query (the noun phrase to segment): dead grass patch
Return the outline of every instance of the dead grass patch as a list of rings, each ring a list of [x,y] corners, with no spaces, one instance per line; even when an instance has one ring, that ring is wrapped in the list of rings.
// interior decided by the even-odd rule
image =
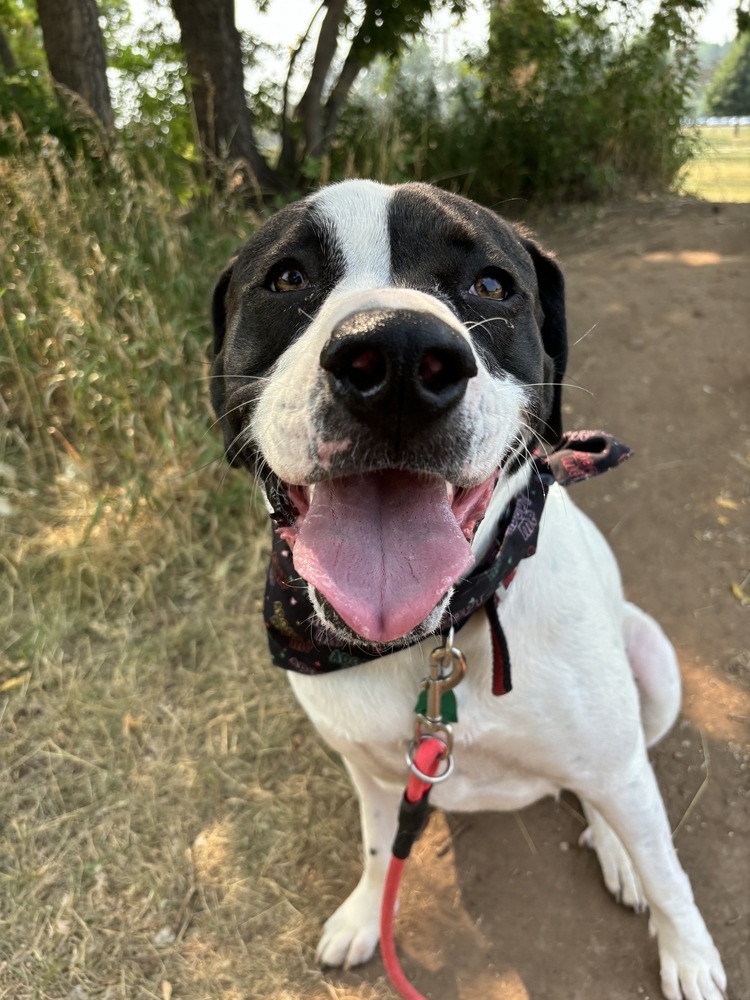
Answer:
[[[266,515],[252,513],[249,484],[242,483],[243,512],[218,520],[209,508],[225,469],[202,472],[190,486],[172,469],[148,501],[129,506],[114,494],[103,506],[86,484],[74,478],[58,482],[56,494],[33,498],[4,524],[3,555],[11,571],[3,578],[1,682],[23,677],[0,694],[0,996],[21,1000],[154,997],[376,997],[391,995],[377,986],[354,992],[327,984],[311,958],[320,922],[344,895],[358,870],[356,804],[339,764],[320,746],[294,702],[283,675],[269,669],[260,609],[266,554]]]

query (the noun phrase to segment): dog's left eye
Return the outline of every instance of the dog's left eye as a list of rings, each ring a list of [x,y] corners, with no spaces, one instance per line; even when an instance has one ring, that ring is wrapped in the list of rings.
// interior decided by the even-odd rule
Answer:
[[[511,293],[511,283],[509,278],[497,269],[491,268],[479,274],[469,290],[469,294],[499,300],[507,299]]]
[[[278,267],[271,271],[267,280],[268,287],[275,292],[288,292],[301,290],[307,288],[310,283],[308,276],[298,267],[286,264]]]

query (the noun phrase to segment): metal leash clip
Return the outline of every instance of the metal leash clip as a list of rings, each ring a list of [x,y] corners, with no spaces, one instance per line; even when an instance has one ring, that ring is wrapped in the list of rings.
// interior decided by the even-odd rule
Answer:
[[[453,745],[453,729],[451,723],[457,721],[455,701],[452,691],[464,677],[466,670],[466,662],[460,650],[453,645],[454,629],[450,628],[444,645],[435,648],[430,655],[430,674],[422,682],[420,697],[416,710],[415,735],[407,750],[406,759],[411,772],[421,780],[433,784],[443,781],[452,773],[454,765],[452,753]],[[429,736],[434,737],[444,743],[445,749],[441,759],[447,762],[445,769],[433,776],[424,774],[415,763],[416,750],[422,740]],[[450,693],[450,698],[444,697]]]

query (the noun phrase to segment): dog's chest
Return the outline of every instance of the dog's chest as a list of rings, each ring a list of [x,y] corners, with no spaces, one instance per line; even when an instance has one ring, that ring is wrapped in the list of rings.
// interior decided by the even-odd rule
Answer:
[[[572,784],[582,756],[608,744],[610,721],[627,691],[632,710],[637,713],[632,677],[623,651],[617,605],[621,593],[615,563],[603,539],[563,492],[554,488],[546,505],[537,553],[520,566],[498,610],[510,651],[513,691],[499,698],[492,694],[492,650],[487,615],[481,610],[463,626],[455,639],[467,659],[467,676],[456,689],[459,719],[455,729],[455,772],[445,784],[436,786],[432,802],[448,809],[515,809]],[[406,779],[405,751],[414,731],[414,709],[435,640],[429,639],[383,659],[321,676],[289,675],[298,699],[323,738],[343,757],[385,783],[402,785]]]
[[[536,722],[529,717],[523,700],[492,696],[490,675],[491,647],[485,615],[481,612],[461,630],[461,647],[466,651],[470,674],[455,691],[459,720],[454,727],[455,769],[448,782],[434,786],[432,803],[448,810],[517,809],[559,790],[560,784],[544,776],[549,767],[545,747],[529,738]],[[381,661],[319,677],[291,674],[290,679],[296,696],[325,741],[350,763],[386,785],[404,785],[408,774],[404,758],[416,724],[414,710],[431,647],[435,644],[434,638]]]

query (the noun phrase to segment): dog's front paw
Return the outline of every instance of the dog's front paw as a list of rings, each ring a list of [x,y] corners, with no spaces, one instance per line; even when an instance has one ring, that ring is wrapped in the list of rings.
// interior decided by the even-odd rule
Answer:
[[[599,860],[605,885],[618,901],[639,913],[647,910],[648,906],[640,880],[625,849],[617,836],[599,815],[589,808],[587,814],[591,824],[579,837],[579,844],[594,849]]]
[[[726,1000],[727,981],[720,956],[707,930],[698,942],[672,941],[669,936],[658,932],[662,991],[667,1000]]]
[[[349,968],[367,961],[372,957],[379,939],[379,916],[381,892],[366,888],[360,884],[348,898],[332,915],[325,924],[321,938],[316,951],[316,961],[324,966]]]

